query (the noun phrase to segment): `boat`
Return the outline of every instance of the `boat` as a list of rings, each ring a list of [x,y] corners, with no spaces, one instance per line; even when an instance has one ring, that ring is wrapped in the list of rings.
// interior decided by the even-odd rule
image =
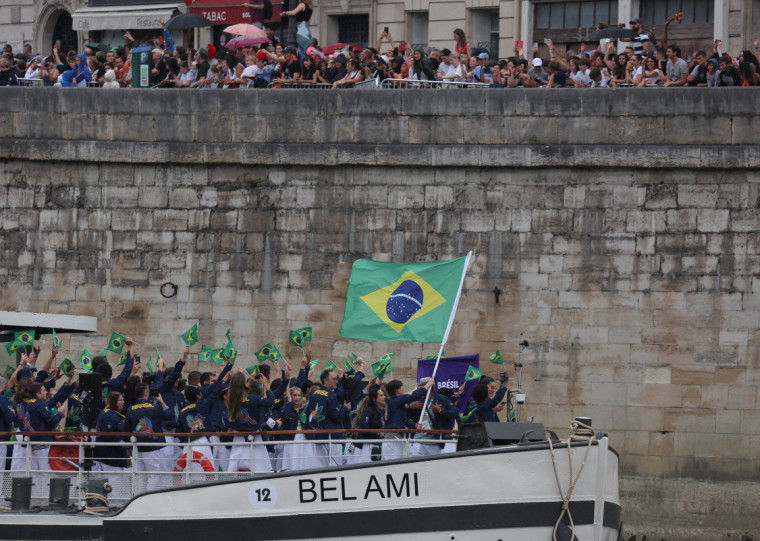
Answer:
[[[393,538],[415,541],[547,540],[571,539],[572,532],[579,541],[614,541],[622,539],[621,514],[618,484],[618,456],[604,433],[595,431],[582,421],[575,422],[569,439],[562,441],[538,423],[489,423],[460,426],[456,452],[299,471],[247,475],[243,477],[195,483],[137,494],[117,511],[95,516],[73,511],[0,512],[0,527],[7,539],[101,539],[105,541],[131,541],[135,539],[174,539],[206,541],[220,537],[271,541],[332,539],[372,541]],[[109,472],[98,472],[97,477],[108,477]]]

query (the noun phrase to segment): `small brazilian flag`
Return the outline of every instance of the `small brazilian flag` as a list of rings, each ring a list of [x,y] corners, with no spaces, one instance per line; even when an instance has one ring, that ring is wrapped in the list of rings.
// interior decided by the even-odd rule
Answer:
[[[291,331],[289,337],[290,342],[299,347],[304,348],[305,342],[311,342],[312,328],[308,327]]]
[[[33,345],[35,338],[35,331],[31,330],[26,331],[21,331],[14,333],[14,342],[19,346],[26,346]]]
[[[394,357],[395,353],[386,353],[378,360],[380,361],[384,361],[389,363],[390,364],[391,359]]]
[[[202,345],[201,352],[199,356],[199,361],[207,362],[211,362],[211,355],[214,349],[210,347],[205,345]]]
[[[125,337],[119,333],[113,332],[106,350],[111,351],[118,354],[121,354],[125,341]]]
[[[299,419],[302,425],[306,425],[308,421],[307,408],[303,407],[299,413],[298,412]]]
[[[148,361],[146,365],[146,368],[148,372],[152,372],[153,371],[152,364],[152,356],[150,356]]]
[[[254,375],[252,374],[256,373],[260,372],[259,367],[258,365],[254,365],[247,368],[246,371],[249,375]]]
[[[313,359],[309,364],[309,370],[312,371],[315,369],[319,362],[319,359]]]
[[[230,342],[225,346],[223,354],[227,361],[228,361],[232,364],[234,364],[238,351],[236,347]]]
[[[496,353],[489,356],[490,361],[495,364],[503,364],[504,362],[502,355],[499,349],[498,351],[497,349]]]
[[[223,362],[226,360],[224,356],[224,354],[225,348],[223,347],[212,350],[211,354],[211,358],[214,362],[218,364]]]
[[[80,365],[84,370],[88,371],[92,371],[92,360],[93,358],[91,354],[85,349],[82,354],[79,360]]]
[[[62,346],[62,342],[58,336],[55,330],[56,329],[52,329],[53,346],[57,349],[60,349]]]
[[[228,342],[232,342],[232,334],[231,329],[228,329],[227,333],[226,331],[226,336],[228,340]]]
[[[438,357],[436,353],[435,355],[433,355],[426,358],[428,359],[437,359]],[[443,358],[447,355],[446,354],[444,349],[441,353],[441,358]]]
[[[67,358],[61,363],[61,369],[63,373],[66,377],[71,377],[74,372],[75,368],[73,362]]]
[[[345,359],[344,362],[344,371],[347,372],[354,370],[354,366],[351,363],[349,359]]]
[[[19,345],[14,340],[6,344],[6,349],[9,355],[10,355],[19,348]]]
[[[341,336],[370,341],[390,341],[443,342],[451,315],[456,308],[459,289],[468,258],[464,257],[446,261],[419,263],[392,263],[361,259],[354,262],[349,281],[344,316],[340,331]]]
[[[465,381],[472,381],[480,379],[482,374],[480,369],[470,365],[467,370],[465,377]]]
[[[160,359],[161,357],[158,347],[155,348],[157,359]]]
[[[117,366],[121,366],[125,364],[126,364],[127,359],[129,356],[129,352],[127,351],[125,351],[121,356],[117,364]]]
[[[282,356],[276,347],[270,344],[263,345],[255,354],[257,358],[260,362],[268,361],[274,364],[278,359],[282,358]]]
[[[199,339],[198,332],[198,325],[196,324],[183,334],[180,336],[187,345],[192,347]]]
[[[331,360],[329,360],[323,371],[326,370],[331,370],[333,371],[337,369],[337,367],[333,361]]]
[[[371,365],[373,372],[381,381],[385,375],[391,372],[391,365],[390,361],[385,361],[381,360]]]

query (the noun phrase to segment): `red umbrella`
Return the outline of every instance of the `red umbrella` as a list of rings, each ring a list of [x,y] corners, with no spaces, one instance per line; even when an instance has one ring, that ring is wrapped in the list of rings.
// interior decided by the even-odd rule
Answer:
[[[359,46],[350,44],[342,43],[339,42],[329,46],[323,48],[321,52],[325,55],[333,54],[336,50],[340,50],[344,49],[348,47],[352,49],[357,53],[362,52],[363,48]]]
[[[225,44],[226,49],[234,49],[239,48],[271,42],[268,38],[248,37],[240,36],[232,39]]]

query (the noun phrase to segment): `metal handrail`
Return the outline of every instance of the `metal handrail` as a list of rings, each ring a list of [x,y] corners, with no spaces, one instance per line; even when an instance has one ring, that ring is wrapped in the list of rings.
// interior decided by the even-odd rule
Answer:
[[[407,429],[367,429],[350,428],[346,429],[282,430],[266,431],[268,430],[240,432],[235,431],[217,432],[200,432],[184,433],[166,432],[146,433],[118,432],[51,431],[47,432],[39,431],[32,431],[0,432],[0,436],[64,436],[87,437],[107,436],[112,437],[126,437],[153,438],[165,436],[178,437],[231,436],[284,435],[311,434],[317,433],[324,434],[352,434],[375,433],[382,434],[387,433],[391,434],[396,433],[412,434],[417,433],[442,434],[459,434],[458,430]],[[46,445],[52,442],[38,442]]]
[[[484,83],[458,82],[448,81],[426,81],[411,79],[386,79],[381,84],[381,88],[430,88],[434,89],[459,88],[490,88],[490,84]]]

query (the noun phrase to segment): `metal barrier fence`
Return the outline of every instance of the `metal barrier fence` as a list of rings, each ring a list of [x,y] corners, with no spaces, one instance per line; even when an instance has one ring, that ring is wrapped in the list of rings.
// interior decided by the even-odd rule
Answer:
[[[484,83],[452,82],[446,81],[424,81],[405,79],[387,79],[382,81],[381,88],[426,88],[435,89],[458,88],[490,88],[490,84]]]
[[[19,78],[18,81],[20,86],[25,86],[29,87],[34,86],[42,86],[43,82],[42,79],[38,78],[25,78],[23,79]]]
[[[313,88],[323,90],[332,89],[332,85],[328,83],[270,83],[266,88]]]
[[[5,450],[7,469],[0,469],[0,498],[10,500],[13,477],[29,477],[33,478],[32,505],[40,506],[48,501],[50,479],[70,479],[69,501],[82,508],[85,503],[89,479],[107,478],[113,490],[108,496],[110,506],[120,506],[142,492],[205,482],[247,478],[263,473],[312,469],[316,467],[335,467],[356,462],[356,449],[368,445],[372,456],[365,452],[363,461],[389,459],[456,451],[456,440],[451,431],[382,431],[383,439],[346,438],[345,433],[322,435],[330,439],[308,440],[297,434],[294,440],[278,440],[262,441],[261,436],[224,433],[225,436],[238,436],[232,442],[220,441],[218,436],[211,436],[188,444],[169,434],[160,435],[167,440],[155,443],[133,435],[125,442],[105,442],[91,441],[96,434],[73,436],[62,433],[53,442],[30,442],[27,435],[20,441],[0,441],[0,458]],[[121,447],[129,451],[128,466],[123,468],[108,467],[96,458],[90,462],[87,458],[95,447]],[[251,471],[240,471],[233,464],[250,465]],[[444,436],[449,439],[430,439]],[[428,438],[419,438],[427,432]],[[92,470],[86,469],[91,462]]]

